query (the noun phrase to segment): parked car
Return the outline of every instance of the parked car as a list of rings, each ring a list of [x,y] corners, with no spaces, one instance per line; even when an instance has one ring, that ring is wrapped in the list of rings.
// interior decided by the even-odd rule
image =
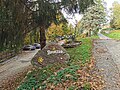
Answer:
[[[23,48],[23,50],[35,50],[37,48],[35,46],[29,45],[25,45]]]
[[[40,49],[41,47],[42,46],[38,43],[35,43],[32,45],[36,47],[36,49]]]

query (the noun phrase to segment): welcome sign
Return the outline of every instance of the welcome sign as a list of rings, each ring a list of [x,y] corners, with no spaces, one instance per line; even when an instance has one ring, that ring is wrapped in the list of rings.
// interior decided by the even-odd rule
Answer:
[[[63,63],[71,58],[70,57],[69,55],[64,48],[60,45],[56,43],[50,43],[46,45],[43,49],[38,52],[32,60],[33,61],[31,61],[34,66],[41,67],[45,66],[49,64],[58,63]]]

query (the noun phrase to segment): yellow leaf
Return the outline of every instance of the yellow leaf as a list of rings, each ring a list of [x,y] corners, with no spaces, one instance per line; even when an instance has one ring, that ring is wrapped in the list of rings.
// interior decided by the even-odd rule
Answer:
[[[39,63],[42,63],[43,62],[43,58],[41,57],[39,57],[38,60]]]

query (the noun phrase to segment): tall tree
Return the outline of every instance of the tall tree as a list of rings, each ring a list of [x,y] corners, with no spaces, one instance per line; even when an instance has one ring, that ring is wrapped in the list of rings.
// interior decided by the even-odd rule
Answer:
[[[92,33],[96,34],[97,30],[99,30],[101,27],[102,29],[102,27],[106,22],[106,14],[104,5],[103,5],[101,0],[97,1],[99,2],[96,2],[96,4],[92,6],[91,6],[88,8],[87,9],[84,15],[83,16],[82,20],[81,21],[81,26],[79,27],[81,27],[80,31],[81,29],[83,33],[86,34],[88,35],[86,36],[91,36]]]
[[[63,24],[62,23],[58,25],[55,25],[53,22],[50,27],[48,29],[46,33],[48,40],[53,40],[51,41],[56,40],[54,39],[58,36],[62,36],[63,34],[62,26]]]
[[[32,19],[31,16],[32,18],[32,13],[33,11],[27,6],[30,4],[26,5],[23,3],[27,3],[27,0],[0,0],[0,51],[4,50],[13,49],[11,50],[16,49],[21,48],[21,47],[23,43],[24,38],[28,32],[33,29],[36,25]]]
[[[37,0],[32,3],[36,3],[34,5],[34,9],[36,8],[35,12],[33,14],[35,20],[38,25],[39,25],[40,29],[40,38],[41,48],[43,48],[46,44],[46,40],[45,31],[51,24],[52,23],[54,22],[55,24],[59,23],[59,19],[57,17],[58,14],[60,14],[62,9],[65,9],[63,10],[69,13],[82,12],[83,12],[85,8],[86,8],[90,5],[94,3],[93,0],[60,0],[62,1],[58,0]]]
[[[120,2],[119,4],[116,0],[113,4],[112,9],[111,21],[110,25],[111,23],[111,27],[116,28],[120,28]]]
[[[0,47],[1,51],[3,48],[17,48],[21,46],[24,39],[27,33],[31,32],[31,30],[32,30],[39,26],[40,32],[40,41],[42,48],[45,46],[46,42],[45,30],[48,29],[48,28],[51,24],[52,23],[58,24],[60,20],[58,19],[61,19],[57,17],[61,12],[62,9],[67,12],[72,14],[76,12],[83,12],[85,8],[86,8],[93,3],[94,0],[0,0]]]

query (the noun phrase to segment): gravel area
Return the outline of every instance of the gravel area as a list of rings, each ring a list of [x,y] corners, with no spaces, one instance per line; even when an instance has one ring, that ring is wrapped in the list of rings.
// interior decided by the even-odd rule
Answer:
[[[27,72],[27,70],[31,68],[32,66],[30,62],[31,60],[34,56],[39,50],[36,50],[32,51],[27,51],[21,52],[23,53],[19,55],[6,61],[7,62],[0,63],[0,90],[9,90],[7,89],[1,89],[3,85],[2,85],[4,82],[4,85],[6,81],[7,83],[5,84],[10,84],[12,82],[8,82],[10,78],[11,80],[9,81],[13,81],[12,80],[11,78],[15,76],[16,75],[18,75],[18,73],[22,73]],[[14,79],[13,80],[14,82]]]
[[[109,38],[105,36],[105,38],[103,37],[100,38],[102,39],[98,40],[94,40],[93,45],[94,45],[93,52],[93,56],[95,57],[96,63],[96,67],[99,71],[99,74],[104,77],[103,78],[105,81],[105,86],[104,90],[120,90],[120,41],[109,39]],[[101,36],[103,35],[99,35]]]

